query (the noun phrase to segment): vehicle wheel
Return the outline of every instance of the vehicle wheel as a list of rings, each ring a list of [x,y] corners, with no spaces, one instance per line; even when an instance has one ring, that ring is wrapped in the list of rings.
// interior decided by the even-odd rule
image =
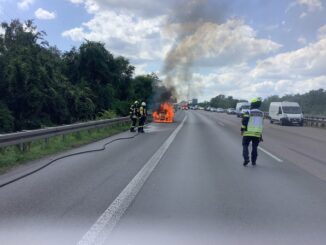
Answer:
[[[273,120],[270,120],[270,123],[273,124],[274,124]]]

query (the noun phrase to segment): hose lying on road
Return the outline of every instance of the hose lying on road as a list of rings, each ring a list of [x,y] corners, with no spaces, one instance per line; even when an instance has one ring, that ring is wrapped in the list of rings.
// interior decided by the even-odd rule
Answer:
[[[30,172],[24,174],[11,180],[4,183],[0,184],[0,188],[4,187],[19,180],[29,176],[47,167],[57,161],[66,158],[73,156],[90,153],[96,152],[103,151],[105,150],[107,145],[111,144],[117,141],[126,140],[135,138],[140,134],[138,133],[132,136],[128,137],[123,137],[112,140],[106,143],[102,146],[102,148],[91,150],[83,151],[70,154],[59,157],[54,159],[40,167]]]

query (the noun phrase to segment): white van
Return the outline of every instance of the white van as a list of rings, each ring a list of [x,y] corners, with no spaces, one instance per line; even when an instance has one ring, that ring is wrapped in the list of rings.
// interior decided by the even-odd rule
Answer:
[[[284,101],[286,102],[271,102],[269,109],[269,115],[271,124],[272,123],[276,122],[280,124],[281,125],[291,125],[295,124],[298,125],[303,126],[303,116],[302,111],[300,105],[296,102],[288,102]]]
[[[250,103],[248,102],[240,102],[236,104],[236,113],[237,117],[242,117],[243,113],[244,113],[250,109]]]

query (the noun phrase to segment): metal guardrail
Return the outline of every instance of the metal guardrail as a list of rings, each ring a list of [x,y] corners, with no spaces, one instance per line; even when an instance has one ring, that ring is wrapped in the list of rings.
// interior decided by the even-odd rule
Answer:
[[[92,129],[101,128],[109,125],[127,122],[131,119],[128,117],[120,117],[122,118],[109,119],[99,120],[73,124],[61,126],[45,128],[43,129],[33,130],[14,133],[0,135],[0,147],[2,147],[21,144],[41,139],[46,139],[54,136],[63,135],[75,132]]]
[[[305,115],[304,114],[304,119],[309,120],[315,121],[319,121],[323,122],[321,121],[326,121],[326,117],[322,116]]]

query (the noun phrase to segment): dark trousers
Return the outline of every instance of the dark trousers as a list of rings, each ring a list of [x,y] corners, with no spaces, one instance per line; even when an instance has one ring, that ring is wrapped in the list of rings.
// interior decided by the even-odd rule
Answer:
[[[131,118],[132,123],[131,126],[130,131],[133,132],[135,131],[135,129],[137,122],[137,118]]]
[[[260,140],[260,138],[251,136],[243,136],[243,142],[242,140],[243,150],[243,155],[244,161],[249,162],[249,145],[251,141],[252,143],[251,161],[251,162],[256,164],[257,157],[258,155],[257,150]]]
[[[144,126],[146,119],[146,117],[140,117],[139,121],[139,125],[138,130],[140,132],[144,132]]]

